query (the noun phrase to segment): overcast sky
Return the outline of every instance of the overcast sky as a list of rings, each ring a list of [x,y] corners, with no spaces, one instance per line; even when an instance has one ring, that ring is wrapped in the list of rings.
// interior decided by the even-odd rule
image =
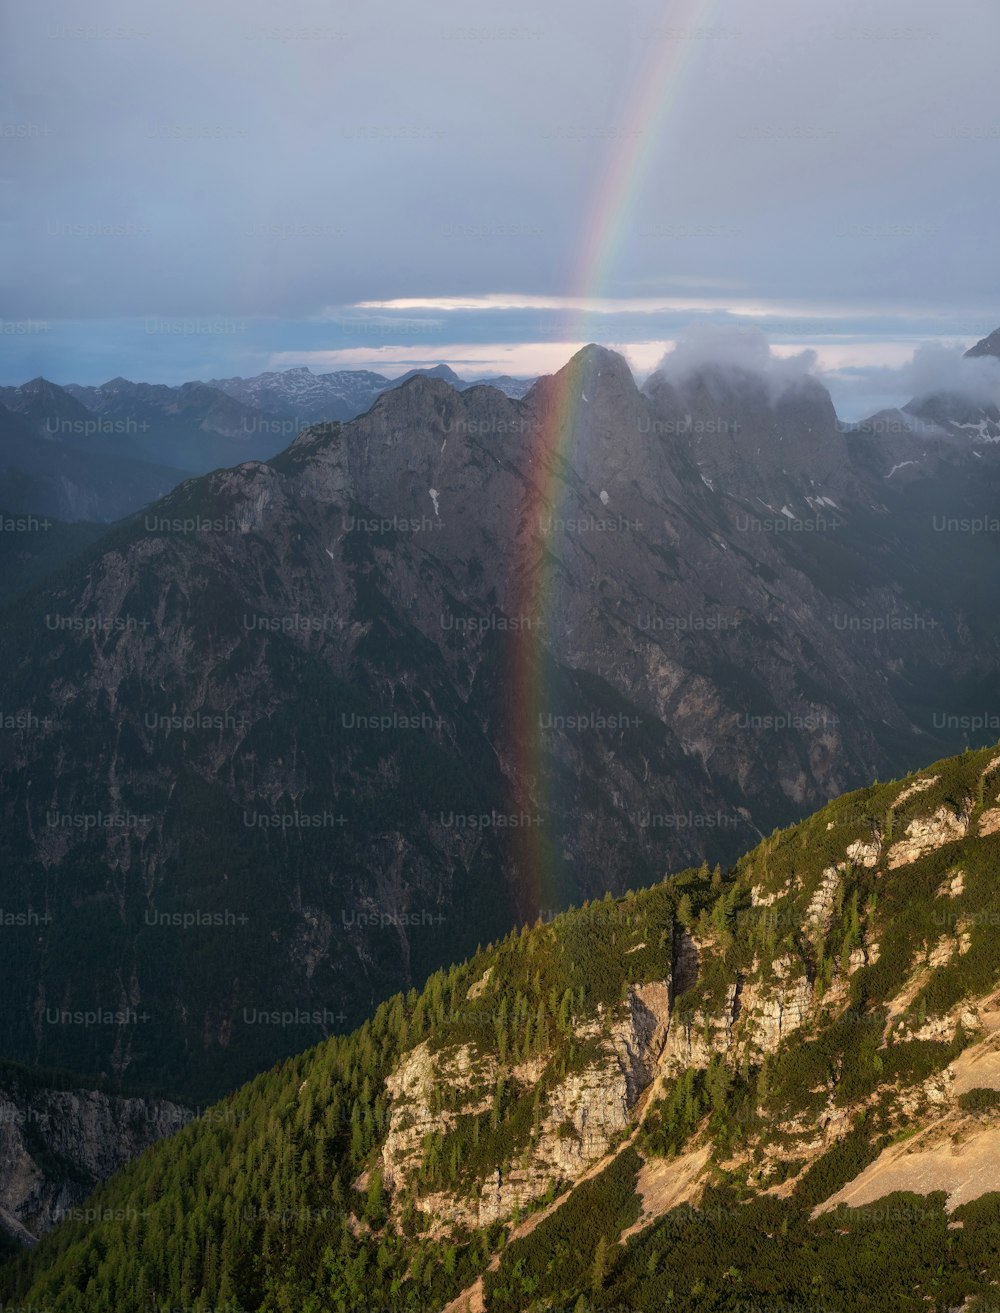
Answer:
[[[99,382],[115,375],[171,382],[307,364],[316,370],[369,367],[390,374],[442,358],[466,376],[555,369],[585,339],[619,346],[641,373],[687,325],[704,322],[758,324],[781,352],[813,347],[843,409],[885,399],[888,378],[927,339],[967,345],[1000,324],[997,248],[1000,117],[995,89],[1000,10],[995,0],[708,0],[552,0],[475,6],[467,0],[294,0],[281,6],[255,1],[33,0],[5,13],[0,46],[1,382],[20,382],[40,372],[61,382]]]

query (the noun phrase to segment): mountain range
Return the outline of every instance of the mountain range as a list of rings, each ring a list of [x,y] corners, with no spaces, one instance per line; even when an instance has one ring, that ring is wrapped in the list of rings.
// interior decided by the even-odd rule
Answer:
[[[0,1019],[1,1051],[14,1060],[140,1083],[184,1103],[217,1096],[284,1055],[357,1024],[382,1000],[522,923],[706,860],[728,864],[759,837],[856,785],[994,737],[1000,576],[992,566],[1000,448],[979,431],[913,436],[841,428],[826,390],[806,377],[777,390],[752,372],[709,365],[680,380],[657,374],[640,391],[622,356],[592,345],[518,401],[487,385],[461,389],[421,374],[381,393],[364,416],[306,427],[280,455],[188,479],[156,503],[98,536],[8,608],[0,649],[1,905],[24,916],[0,965],[8,1005]]]
[[[395,380],[364,370],[313,375],[307,366],[242,378],[187,383],[177,386],[131,382],[119,376],[100,386],[58,385],[39,377],[19,387],[0,387],[0,470],[5,485],[3,508],[18,514],[26,512],[68,520],[114,521],[159,498],[187,476],[250,460],[267,459],[283,449],[305,425],[318,421],[350,419],[368,410],[378,395],[419,375],[443,379],[459,390],[472,385],[443,364],[427,370],[412,370]],[[511,396],[524,396],[533,381],[504,377],[482,381]]]
[[[442,1310],[446,1313],[521,1313],[557,1309],[703,1312],[741,1309],[962,1310],[983,1313],[997,1304],[1000,1201],[995,1166],[1000,1143],[1000,891],[1000,747],[939,761],[908,778],[847,794],[797,826],[771,834],[728,870],[681,870],[648,889],[599,900],[510,934],[382,1004],[351,1036],[332,1038],[263,1074],[123,1170],[0,1277],[6,1303],[81,1313],[172,1307],[259,1310]]]
[[[441,364],[432,368],[411,370],[394,379],[369,371],[338,371],[316,375],[306,366],[268,372],[247,379],[237,378],[209,381],[212,386],[246,403],[299,421],[300,426],[315,422],[352,419],[369,408],[380,393],[403,384],[416,376],[439,378],[460,390],[473,386],[491,386],[518,400],[527,393],[535,380],[500,376],[471,381],[463,380],[447,365]]]

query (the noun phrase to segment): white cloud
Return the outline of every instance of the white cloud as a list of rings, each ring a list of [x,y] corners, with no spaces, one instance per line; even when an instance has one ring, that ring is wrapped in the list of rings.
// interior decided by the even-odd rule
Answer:
[[[964,358],[968,342],[945,343],[937,339],[917,340],[844,340],[809,343],[770,342],[759,326],[696,325],[682,332],[656,367],[673,383],[682,380],[706,365],[744,370],[764,378],[776,394],[800,377],[812,376],[829,389],[843,417],[858,418],[883,405],[898,404],[937,392],[955,392],[979,403],[1000,401],[1000,361],[992,358]]]
[[[706,366],[728,370],[737,370],[753,374],[765,380],[775,393],[779,393],[792,383],[810,374],[817,364],[817,353],[811,349],[781,352],[773,350],[764,332],[758,327],[695,325],[684,332],[663,358],[656,372],[674,384],[681,383]]]
[[[1000,362],[993,358],[965,358],[964,353],[970,342],[943,342],[937,338],[918,342],[873,342],[818,349],[818,375],[838,399],[838,409],[856,419],[884,405],[897,405],[937,393],[955,393],[979,404],[1000,403]]]
[[[1000,360],[990,356],[966,358],[961,347],[929,342],[918,348],[905,372],[912,394],[918,398],[941,392],[955,393],[981,403],[997,403],[1000,399]]]
[[[510,292],[447,296],[403,297],[386,300],[367,300],[354,303],[355,310],[430,311],[444,312],[532,310],[587,314],[648,314],[686,312],[697,313],[705,312],[724,313],[743,318],[833,319],[846,320],[877,318],[895,314],[932,313],[915,311],[913,307],[861,304],[802,302],[724,297],[617,297],[542,295]]]

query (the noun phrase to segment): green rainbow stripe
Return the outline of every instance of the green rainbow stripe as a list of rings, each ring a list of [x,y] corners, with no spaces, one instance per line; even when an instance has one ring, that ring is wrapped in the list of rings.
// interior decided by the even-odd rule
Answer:
[[[515,770],[522,804],[529,800],[542,819],[541,824],[521,830],[518,855],[522,908],[528,920],[563,902],[555,881],[557,840],[550,819],[554,812],[551,780],[547,779],[541,719],[552,703],[546,647],[556,639],[549,627],[556,613],[557,583],[553,561],[541,525],[560,510],[560,466],[573,449],[577,433],[582,384],[578,370],[566,366],[550,380],[530,467],[535,475],[523,506],[515,589],[516,613],[533,620],[516,645],[512,680]],[[635,79],[633,97],[602,174],[591,218],[585,228],[573,283],[583,301],[600,295],[624,237],[625,227],[666,126],[695,65],[697,51],[707,43],[697,35],[722,6],[723,0],[679,0],[665,5],[662,26],[686,35],[654,38],[641,74]],[[572,318],[567,341],[585,340],[587,310],[584,304]]]

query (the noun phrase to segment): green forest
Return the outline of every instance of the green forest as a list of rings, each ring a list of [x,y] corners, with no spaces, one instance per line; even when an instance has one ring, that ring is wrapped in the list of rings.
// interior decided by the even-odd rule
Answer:
[[[943,1196],[894,1196],[867,1208],[812,1211],[903,1134],[894,1100],[943,1070],[976,1036],[960,1026],[945,1039],[916,1036],[929,1019],[1000,984],[998,835],[979,837],[974,823],[1000,784],[991,752],[968,752],[921,773],[936,782],[896,807],[900,784],[879,784],[836,801],[802,824],[771,835],[730,870],[688,869],[642,892],[600,900],[518,931],[381,1005],[351,1036],[333,1038],[259,1076],[96,1190],[86,1210],[0,1269],[3,1305],[49,1308],[60,1313],[112,1313],[180,1307],[200,1313],[335,1313],[438,1309],[482,1275],[488,1310],[572,1310],[935,1309],[995,1306],[1000,1265],[1000,1194],[987,1195],[948,1214]],[[430,1195],[469,1199],[484,1178],[529,1153],[553,1089],[597,1058],[602,1040],[582,1023],[619,1016],[633,987],[670,979],[673,1022],[706,1037],[732,1004],[733,980],[765,987],[780,974],[806,982],[810,1021],[767,1054],[753,1047],[731,1015],[732,1043],[668,1079],[650,1105],[637,1138],[583,1185],[553,1178],[536,1209],[563,1200],[527,1236],[513,1237],[519,1214],[482,1229],[436,1228],[424,1203]],[[482,1090],[441,1081],[431,1097],[442,1128],[425,1136],[419,1173],[391,1192],[383,1179],[381,1153],[394,1108],[385,1081],[420,1043],[445,1064],[457,1045],[467,1045],[499,1074]],[[619,1236],[641,1216],[636,1181],[643,1162],[675,1158],[696,1142],[710,1148],[703,1191],[620,1244]],[[841,862],[849,844],[905,832],[909,818],[943,807],[970,818],[967,836],[898,867]],[[819,1157],[800,1161],[790,1122],[844,1108],[846,1132]],[[964,933],[964,950],[926,971],[904,1010],[888,1007],[943,932]],[[971,1126],[995,1122],[1000,1093],[974,1087],[956,1105]],[[825,919],[806,915],[829,867],[843,865]],[[698,977],[686,982],[677,967],[679,944],[701,945]],[[942,883],[960,868],[964,882],[942,922]],[[531,1059],[537,1076],[527,1087],[513,1071]],[[763,1191],[785,1182],[781,1198]]]

